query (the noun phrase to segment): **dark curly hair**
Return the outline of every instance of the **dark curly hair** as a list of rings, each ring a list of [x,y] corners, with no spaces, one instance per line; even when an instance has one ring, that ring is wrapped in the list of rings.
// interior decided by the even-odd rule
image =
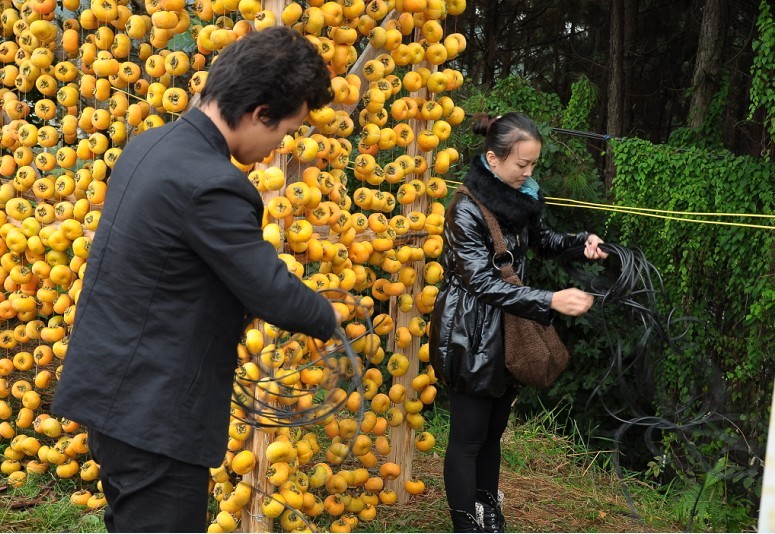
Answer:
[[[274,125],[298,112],[306,101],[310,110],[322,107],[333,100],[329,73],[322,58],[312,43],[290,28],[277,26],[257,32],[251,32],[224,48],[210,68],[206,83],[200,95],[202,105],[215,100],[223,118],[230,128],[236,128],[242,116],[253,111],[257,106],[266,105],[267,109],[263,116],[269,125]]]
[[[543,143],[543,139],[534,121],[525,115],[513,111],[500,116],[490,116],[485,113],[475,113],[472,118],[472,133],[485,136],[485,151],[491,151],[500,159],[507,158],[514,144],[530,139]]]

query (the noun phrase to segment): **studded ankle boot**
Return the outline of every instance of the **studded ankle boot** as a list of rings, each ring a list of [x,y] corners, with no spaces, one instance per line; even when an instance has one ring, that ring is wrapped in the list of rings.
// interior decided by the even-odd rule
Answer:
[[[476,517],[465,511],[461,510],[456,510],[450,509],[450,513],[452,520],[453,528],[453,532],[458,533],[476,533],[485,532]]]
[[[477,504],[477,515],[481,516],[483,532],[496,532],[501,533],[506,532],[506,523],[502,505],[503,497],[503,493],[498,490],[498,498],[492,495],[489,491],[478,489],[476,491]]]

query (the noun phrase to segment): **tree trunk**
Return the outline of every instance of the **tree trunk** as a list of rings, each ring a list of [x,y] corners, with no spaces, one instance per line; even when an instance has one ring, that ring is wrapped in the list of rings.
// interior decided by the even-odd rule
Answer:
[[[482,84],[486,86],[492,87],[497,80],[496,75],[499,50],[498,36],[499,20],[500,16],[498,8],[498,0],[487,0],[483,10],[485,17],[484,27],[485,43],[482,77]]]
[[[638,22],[639,0],[625,0],[623,18],[624,22],[623,37],[623,73],[624,81],[622,110],[623,108],[623,114],[621,128],[622,133],[630,132],[633,124],[633,112],[631,102],[631,98],[634,74],[634,66],[637,55]]]
[[[698,44],[697,53],[692,82],[692,96],[688,116],[688,127],[697,130],[701,128],[707,117],[713,97],[719,88],[722,65],[722,54],[728,21],[727,12],[727,0],[706,0],[703,9],[703,14]]]
[[[624,104],[624,0],[612,0],[610,6],[609,58],[607,97],[607,134],[613,136],[620,136],[622,131]],[[609,150],[606,157],[606,170],[604,178],[604,184],[606,191],[610,190],[615,172],[612,157]]]

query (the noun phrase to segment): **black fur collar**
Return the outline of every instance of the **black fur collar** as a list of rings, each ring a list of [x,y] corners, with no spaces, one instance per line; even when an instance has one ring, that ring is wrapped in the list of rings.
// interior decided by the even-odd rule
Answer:
[[[500,222],[513,231],[517,231],[528,225],[541,215],[544,204],[544,196],[539,191],[539,201],[509,186],[493,175],[491,171],[486,168],[478,154],[472,160],[464,183],[471,193],[487,207],[497,218]]]

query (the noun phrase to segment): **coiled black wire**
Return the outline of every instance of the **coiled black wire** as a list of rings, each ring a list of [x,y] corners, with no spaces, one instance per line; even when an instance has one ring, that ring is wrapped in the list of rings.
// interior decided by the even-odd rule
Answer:
[[[297,374],[310,367],[324,367],[327,378],[312,389],[284,385],[275,375],[275,369],[264,366],[259,357],[256,362],[263,376],[257,380],[242,377],[235,381],[235,392],[231,399],[246,415],[233,418],[256,428],[301,427],[320,423],[341,411],[352,393],[357,391],[363,397],[363,375],[366,365],[362,363],[351,343],[373,333],[375,327],[367,310],[349,293],[340,288],[320,290],[332,302],[340,302],[361,310],[356,315],[363,318],[366,328],[362,334],[350,340],[341,327],[337,327],[332,337],[337,343],[325,345],[325,349],[282,379]],[[316,401],[308,408],[299,409],[295,404],[272,401],[271,397],[290,399],[310,393]],[[360,427],[364,417],[365,403],[361,402],[354,418],[357,422],[355,435],[349,440],[347,454],[351,452],[355,439],[360,433]],[[300,339],[297,334],[282,332],[278,335],[276,346]],[[285,508],[296,513],[310,530],[314,527],[302,512],[283,502]],[[257,389],[270,387],[271,383],[277,388],[267,398],[256,393]],[[252,485],[252,492],[274,500],[273,496]],[[337,397],[330,393],[335,390],[343,390],[345,394]]]
[[[623,437],[633,428],[642,428],[644,444],[654,456],[665,460],[664,454],[654,441],[654,434],[672,433],[682,441],[685,450],[708,474],[713,468],[691,438],[698,433],[720,437],[719,423],[734,423],[730,417],[723,414],[723,403],[720,393],[724,389],[721,373],[710,359],[694,363],[698,376],[688,400],[672,408],[663,403],[658,407],[659,415],[655,415],[656,407],[648,404],[654,396],[654,387],[659,363],[667,351],[679,354],[688,348],[687,332],[694,317],[679,316],[667,300],[661,275],[640,250],[604,242],[599,248],[609,254],[608,263],[613,264],[606,272],[618,267],[618,276],[612,280],[579,267],[575,261],[583,257],[583,247],[574,247],[558,257],[558,264],[589,293],[596,297],[595,307],[611,354],[610,363],[587,401],[587,408],[598,402],[607,414],[619,424],[614,433],[613,464],[630,510],[637,519],[642,520],[636,509],[622,471],[621,460]],[[634,323],[629,333],[640,332],[636,342],[627,342],[610,325],[620,323],[623,317],[631,317]],[[698,492],[686,530],[691,529],[702,492]],[[615,397],[620,406],[612,406],[609,401]],[[745,446],[749,455],[754,455],[750,446]]]
[[[374,326],[368,313],[360,313],[366,325],[365,332],[353,340],[349,339],[340,326],[334,331],[332,339],[337,339],[335,344],[325,346],[325,351],[321,351],[318,356],[295,369],[291,374],[299,374],[305,369],[312,367],[323,367],[327,374],[326,379],[314,388],[309,389],[285,385],[274,376],[274,369],[268,368],[258,359],[257,364],[263,376],[257,380],[242,378],[236,382],[240,393],[233,396],[233,402],[245,412],[245,417],[235,418],[256,428],[265,427],[292,427],[312,425],[320,422],[341,410],[350,394],[356,391],[362,393],[363,365],[352,346],[352,342],[374,332]],[[258,388],[266,388],[273,382],[278,389],[269,396],[290,399],[311,393],[318,402],[308,408],[300,409],[281,403],[273,402],[254,392]],[[364,310],[361,304],[346,291],[339,289],[327,289],[322,291],[333,302],[341,302]],[[297,336],[288,332],[281,332],[278,338],[278,345],[294,340]],[[338,400],[326,392],[342,389],[347,394]],[[359,424],[363,417],[363,402],[357,415]]]

